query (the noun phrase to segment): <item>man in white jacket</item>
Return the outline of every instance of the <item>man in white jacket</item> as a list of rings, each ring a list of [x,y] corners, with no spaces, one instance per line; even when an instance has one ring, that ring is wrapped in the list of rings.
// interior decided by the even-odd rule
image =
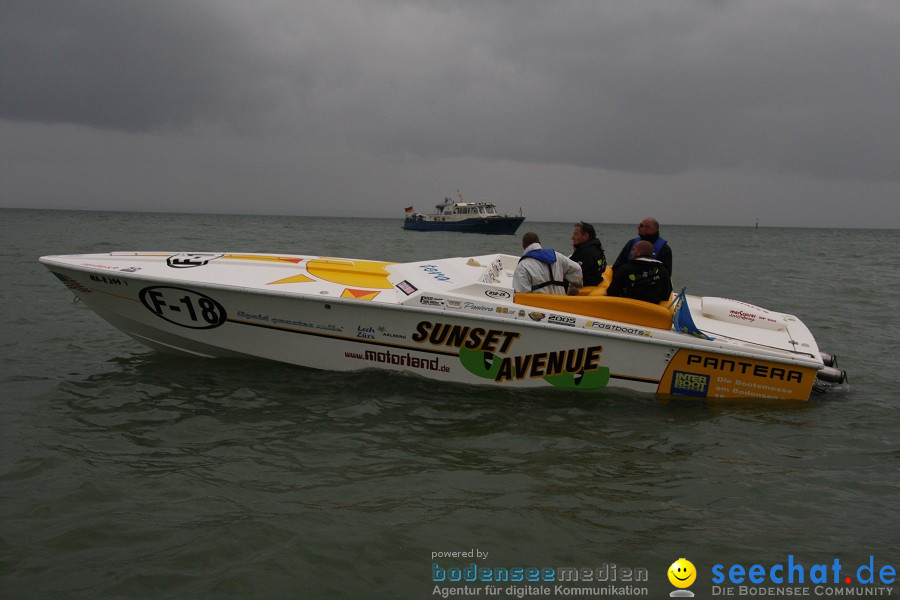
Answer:
[[[582,286],[582,270],[580,265],[567,257],[551,249],[543,249],[537,234],[533,232],[529,232],[523,235],[522,244],[524,251],[523,255],[520,259],[513,276],[513,283],[514,289],[517,293],[530,292],[565,295],[563,294],[575,295]]]

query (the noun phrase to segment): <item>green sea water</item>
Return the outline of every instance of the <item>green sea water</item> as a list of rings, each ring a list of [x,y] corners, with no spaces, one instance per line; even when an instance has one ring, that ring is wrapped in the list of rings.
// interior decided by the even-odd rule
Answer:
[[[768,578],[771,566],[801,564],[810,597],[817,597],[810,569],[840,561],[842,579],[829,590],[889,588],[900,595],[900,585],[863,584],[859,566],[899,568],[900,416],[898,231],[664,226],[662,232],[674,250],[674,285],[693,294],[724,296],[799,316],[849,375],[849,385],[800,403],[663,403],[651,396],[611,390],[583,394],[552,390],[525,393],[441,384],[408,375],[326,373],[277,364],[172,357],[142,347],[92,313],[36,261],[40,255],[132,250],[266,252],[325,255],[398,261],[520,251],[519,236],[403,232],[397,219],[370,219],[0,210],[0,285],[3,308],[0,422],[0,598],[436,598],[452,589],[480,597],[575,598],[552,582],[465,582],[466,569],[574,568],[591,570],[595,582],[578,584],[590,597],[664,598],[674,589],[666,574],[673,561],[685,556],[698,570],[692,590],[698,598],[722,597],[734,583],[715,584],[715,567],[763,565],[767,579],[752,591],[785,589]],[[519,233],[534,229],[548,247],[568,251],[572,224],[525,222]],[[611,259],[635,232],[634,226],[597,223],[598,233]],[[625,582],[625,573],[646,573],[646,581]]]

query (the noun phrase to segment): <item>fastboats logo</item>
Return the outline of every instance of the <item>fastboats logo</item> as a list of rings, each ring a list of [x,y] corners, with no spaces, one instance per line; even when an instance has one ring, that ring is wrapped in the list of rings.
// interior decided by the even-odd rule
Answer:
[[[618,333],[622,333],[646,337],[651,337],[650,332],[644,329],[599,321],[589,321],[587,326],[594,328],[601,329]]]
[[[892,596],[896,579],[896,569],[893,565],[881,563],[872,555],[862,564],[845,567],[838,558],[807,567],[796,561],[794,555],[788,555],[786,562],[773,564],[767,568],[761,564],[746,565],[739,563],[729,565],[717,564],[712,567],[712,596],[750,597],[787,596],[802,597],[849,597]]]

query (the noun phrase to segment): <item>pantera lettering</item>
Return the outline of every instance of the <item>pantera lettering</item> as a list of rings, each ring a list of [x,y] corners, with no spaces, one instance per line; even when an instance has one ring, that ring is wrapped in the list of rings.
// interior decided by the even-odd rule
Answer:
[[[714,370],[771,379],[786,381],[802,382],[803,372],[747,362],[715,357],[703,357],[699,355],[691,354],[687,358],[687,366],[695,365]]]

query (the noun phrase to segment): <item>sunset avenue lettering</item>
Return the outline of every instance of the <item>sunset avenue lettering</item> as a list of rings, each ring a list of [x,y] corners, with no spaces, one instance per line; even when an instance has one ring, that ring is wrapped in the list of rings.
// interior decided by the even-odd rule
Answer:
[[[591,347],[539,353],[521,356],[503,357],[494,381],[501,382],[529,378],[539,378],[567,373],[580,373],[592,371],[599,368],[599,360],[603,349],[600,345]]]
[[[601,345],[508,356],[513,342],[520,338],[520,333],[460,325],[420,321],[411,339],[416,342],[440,346],[447,346],[459,349],[461,361],[467,370],[477,376],[492,379],[497,383],[570,375],[576,376],[575,383],[580,384],[584,381],[582,377],[585,373],[601,370],[600,360],[603,349]]]
[[[738,360],[707,356],[705,357],[690,353],[687,358],[687,365],[720,371],[776,380],[801,383],[803,379],[803,372],[795,370],[791,370]]]
[[[421,321],[416,327],[416,333],[411,336],[412,341],[423,343],[429,343],[433,345],[484,351],[492,353],[507,353],[514,340],[520,337],[520,333],[457,325],[451,325],[443,323],[432,323],[428,321]]]

